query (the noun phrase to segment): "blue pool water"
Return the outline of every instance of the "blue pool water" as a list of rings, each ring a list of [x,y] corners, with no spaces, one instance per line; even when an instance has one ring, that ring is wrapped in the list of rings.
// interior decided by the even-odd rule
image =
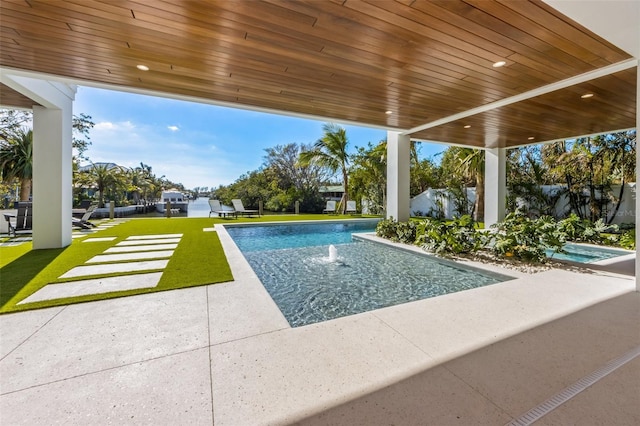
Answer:
[[[350,243],[353,233],[374,232],[378,220],[369,220],[348,223],[340,222],[288,225],[256,226],[239,226],[227,227],[228,232],[243,253],[256,251],[303,247]]]
[[[609,248],[569,243],[564,246],[565,253],[556,253],[554,254],[552,250],[547,250],[547,256],[557,260],[563,260],[581,263],[592,263],[598,261],[612,258],[628,254],[628,252]]]
[[[373,231],[375,224],[339,224],[287,225],[226,228],[292,327],[305,325],[385,307],[506,281],[509,277],[469,268],[428,256],[366,241],[352,239],[351,233]],[[336,246],[338,254],[338,262],[329,261],[329,244]]]

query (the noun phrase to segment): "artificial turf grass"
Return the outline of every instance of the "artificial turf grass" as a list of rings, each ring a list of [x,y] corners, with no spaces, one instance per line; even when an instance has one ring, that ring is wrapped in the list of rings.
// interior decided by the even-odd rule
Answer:
[[[205,218],[201,219],[173,218],[169,220],[162,219],[137,219],[122,223],[114,227],[91,234],[89,238],[109,236],[116,236],[115,240],[103,242],[81,242],[86,238],[73,240],[71,245],[63,249],[45,250],[31,250],[2,266],[0,273],[2,280],[0,287],[0,313],[12,312],[138,294],[218,283],[232,280],[233,278],[217,234],[213,232],[203,232],[203,228],[211,226],[211,219]],[[92,257],[132,235],[174,234],[183,233],[182,238],[169,261],[157,286],[149,289],[139,289],[75,297],[17,305],[22,300],[48,284],[75,281],[99,277],[119,276],[128,274],[107,274],[70,279],[57,278],[74,267],[82,265]],[[135,275],[154,271],[146,271],[131,274]],[[1,254],[6,248],[0,248]]]
[[[303,214],[299,215],[278,215],[236,219],[210,218],[157,218],[131,219],[116,226],[90,234],[83,238],[73,239],[71,245],[63,249],[31,250],[31,243],[8,247],[0,247],[0,314],[126,296],[223,282],[234,280],[216,232],[203,232],[203,228],[209,228],[214,224],[293,221],[306,220],[324,220],[372,218],[377,216]],[[129,275],[133,276],[154,271],[95,275],[69,279],[57,278],[74,267],[82,265],[88,260],[132,235],[174,234],[183,233],[182,238],[169,261],[157,286],[153,288],[130,290],[60,299],[16,305],[22,300],[48,284],[70,282],[93,278]],[[108,237],[117,237],[111,241],[82,243],[87,238]]]

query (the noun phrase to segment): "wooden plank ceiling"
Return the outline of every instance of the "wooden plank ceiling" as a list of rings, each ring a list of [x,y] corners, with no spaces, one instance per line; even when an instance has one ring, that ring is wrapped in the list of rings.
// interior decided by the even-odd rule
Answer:
[[[134,0],[3,0],[0,4],[0,64],[5,67],[34,71],[86,82],[103,83],[233,104],[243,107],[260,108],[397,129],[409,129],[612,64],[627,60],[630,56],[538,0],[525,1],[455,0],[307,1],[251,0],[192,1]],[[412,137],[484,147],[487,134],[498,134],[491,146],[509,146],[552,139],[635,126],[635,68],[418,133]],[[1,86],[2,104],[8,104],[10,91]],[[589,99],[579,98],[586,90],[596,95]],[[502,60],[507,65],[497,68],[491,65]],[[149,71],[136,69],[142,63]]]

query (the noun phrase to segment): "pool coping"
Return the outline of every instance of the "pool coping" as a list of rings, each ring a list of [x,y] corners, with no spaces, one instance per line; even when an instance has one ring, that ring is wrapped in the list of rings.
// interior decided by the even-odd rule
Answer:
[[[227,227],[243,227],[276,226],[280,225],[284,226],[294,224],[313,224],[336,223],[370,222],[379,222],[382,218],[359,218],[341,219],[335,218],[337,219],[311,220],[301,220],[283,221],[261,222],[249,222],[227,223],[216,224],[216,226]]]

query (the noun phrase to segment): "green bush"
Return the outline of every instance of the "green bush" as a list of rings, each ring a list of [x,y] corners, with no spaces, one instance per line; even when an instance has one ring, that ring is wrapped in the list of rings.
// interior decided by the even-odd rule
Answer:
[[[397,222],[392,218],[388,219],[384,219],[378,222],[376,229],[376,235],[379,237],[388,239],[392,240],[397,237],[396,231],[398,222]]]
[[[465,215],[460,218],[457,218],[450,221],[443,221],[429,218],[422,221],[418,224],[416,243],[426,250],[437,254],[452,253],[456,254],[474,252],[486,246],[487,240],[484,234],[475,228],[475,223],[469,215]]]
[[[519,211],[507,215],[505,220],[492,226],[496,231],[493,237],[494,242],[493,250],[496,255],[503,257],[512,257],[522,260],[541,263],[546,261],[546,250],[551,249],[555,252],[561,252],[566,239],[566,234],[560,226],[550,216],[543,216],[538,219],[534,220],[527,217]]]
[[[383,238],[389,239],[395,242],[399,242],[407,244],[414,244],[416,237],[416,225],[414,221],[404,222],[398,222],[391,218],[390,219],[386,219],[379,222],[376,228],[376,235]]]
[[[601,234],[606,231],[617,230],[617,225],[606,226],[602,218],[595,222],[584,219],[582,219],[573,212],[570,216],[558,222],[558,226],[561,231],[566,234],[566,238],[568,241],[579,242],[583,242],[595,244],[604,244],[608,242],[606,238]]]
[[[636,236],[635,229],[632,229],[622,234],[619,240],[619,245],[623,248],[630,250],[635,250],[636,248]]]
[[[396,229],[396,235],[397,241],[402,243],[409,244],[414,244],[416,239],[416,229],[417,227],[415,221],[410,221],[406,222],[398,222]]]

